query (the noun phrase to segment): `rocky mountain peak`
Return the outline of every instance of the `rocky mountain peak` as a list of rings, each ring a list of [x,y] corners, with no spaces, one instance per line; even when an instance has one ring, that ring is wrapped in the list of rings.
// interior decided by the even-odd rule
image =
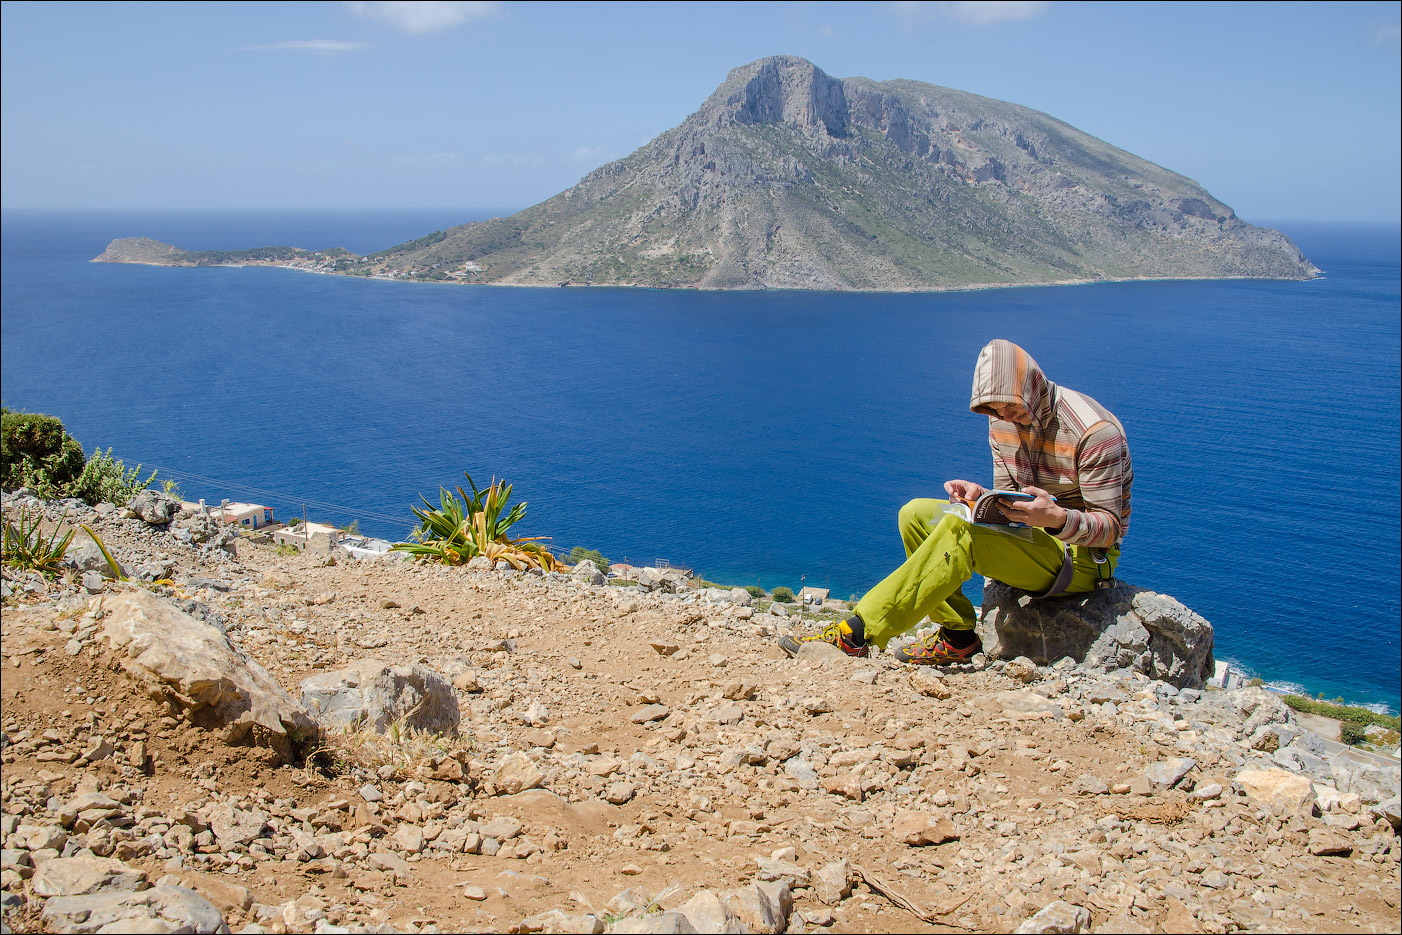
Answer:
[[[764,58],[731,70],[726,80],[697,112],[711,124],[736,123],[746,125],[781,123],[805,130],[821,131],[832,137],[843,138],[848,135],[848,110],[843,81],[832,77],[810,62],[798,56],[779,55]]]

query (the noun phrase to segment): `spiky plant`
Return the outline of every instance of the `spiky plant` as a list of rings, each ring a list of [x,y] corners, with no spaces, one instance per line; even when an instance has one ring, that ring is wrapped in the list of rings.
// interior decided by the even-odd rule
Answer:
[[[60,535],[66,515],[66,511],[47,538],[41,529],[42,513],[36,511],[31,515],[27,510],[21,510],[17,519],[18,526],[9,520],[5,520],[3,534],[3,563],[18,568],[34,570],[48,577],[56,577],[61,562],[76,532],[73,528]]]
[[[533,568],[552,569],[555,563],[552,554],[539,542],[548,541],[548,537],[511,538],[506,531],[526,514],[526,501],[507,507],[513,486],[495,478],[487,488],[479,488],[465,470],[465,476],[472,491],[471,497],[459,486],[453,491],[440,487],[440,503],[437,507],[421,496],[425,509],[411,508],[420,523],[414,535],[417,541],[395,544],[392,549],[449,565],[461,565],[480,555],[494,561],[503,560],[518,570]]]

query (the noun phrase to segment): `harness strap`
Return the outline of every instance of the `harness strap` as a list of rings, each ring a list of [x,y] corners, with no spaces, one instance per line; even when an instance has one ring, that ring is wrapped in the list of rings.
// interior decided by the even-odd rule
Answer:
[[[1063,563],[1051,587],[1041,594],[1031,595],[1031,600],[1044,600],[1061,594],[1070,586],[1074,571],[1074,567],[1071,547],[1064,545]]]

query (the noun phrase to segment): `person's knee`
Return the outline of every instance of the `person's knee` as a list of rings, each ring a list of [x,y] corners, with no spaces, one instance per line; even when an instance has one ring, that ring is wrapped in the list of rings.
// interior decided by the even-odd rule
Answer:
[[[907,537],[910,532],[917,532],[922,538],[927,529],[927,511],[921,506],[928,501],[916,499],[908,502],[899,509],[898,516],[898,529],[903,539]]]

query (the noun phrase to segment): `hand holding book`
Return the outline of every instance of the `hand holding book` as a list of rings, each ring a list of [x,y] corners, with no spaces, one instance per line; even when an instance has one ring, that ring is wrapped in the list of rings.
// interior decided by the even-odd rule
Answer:
[[[956,511],[972,522],[989,525],[1023,525],[1059,529],[1066,521],[1066,511],[1056,504],[1056,498],[1044,489],[1029,486],[1020,491],[995,490],[989,491],[976,484],[965,481],[950,481],[944,486]]]

